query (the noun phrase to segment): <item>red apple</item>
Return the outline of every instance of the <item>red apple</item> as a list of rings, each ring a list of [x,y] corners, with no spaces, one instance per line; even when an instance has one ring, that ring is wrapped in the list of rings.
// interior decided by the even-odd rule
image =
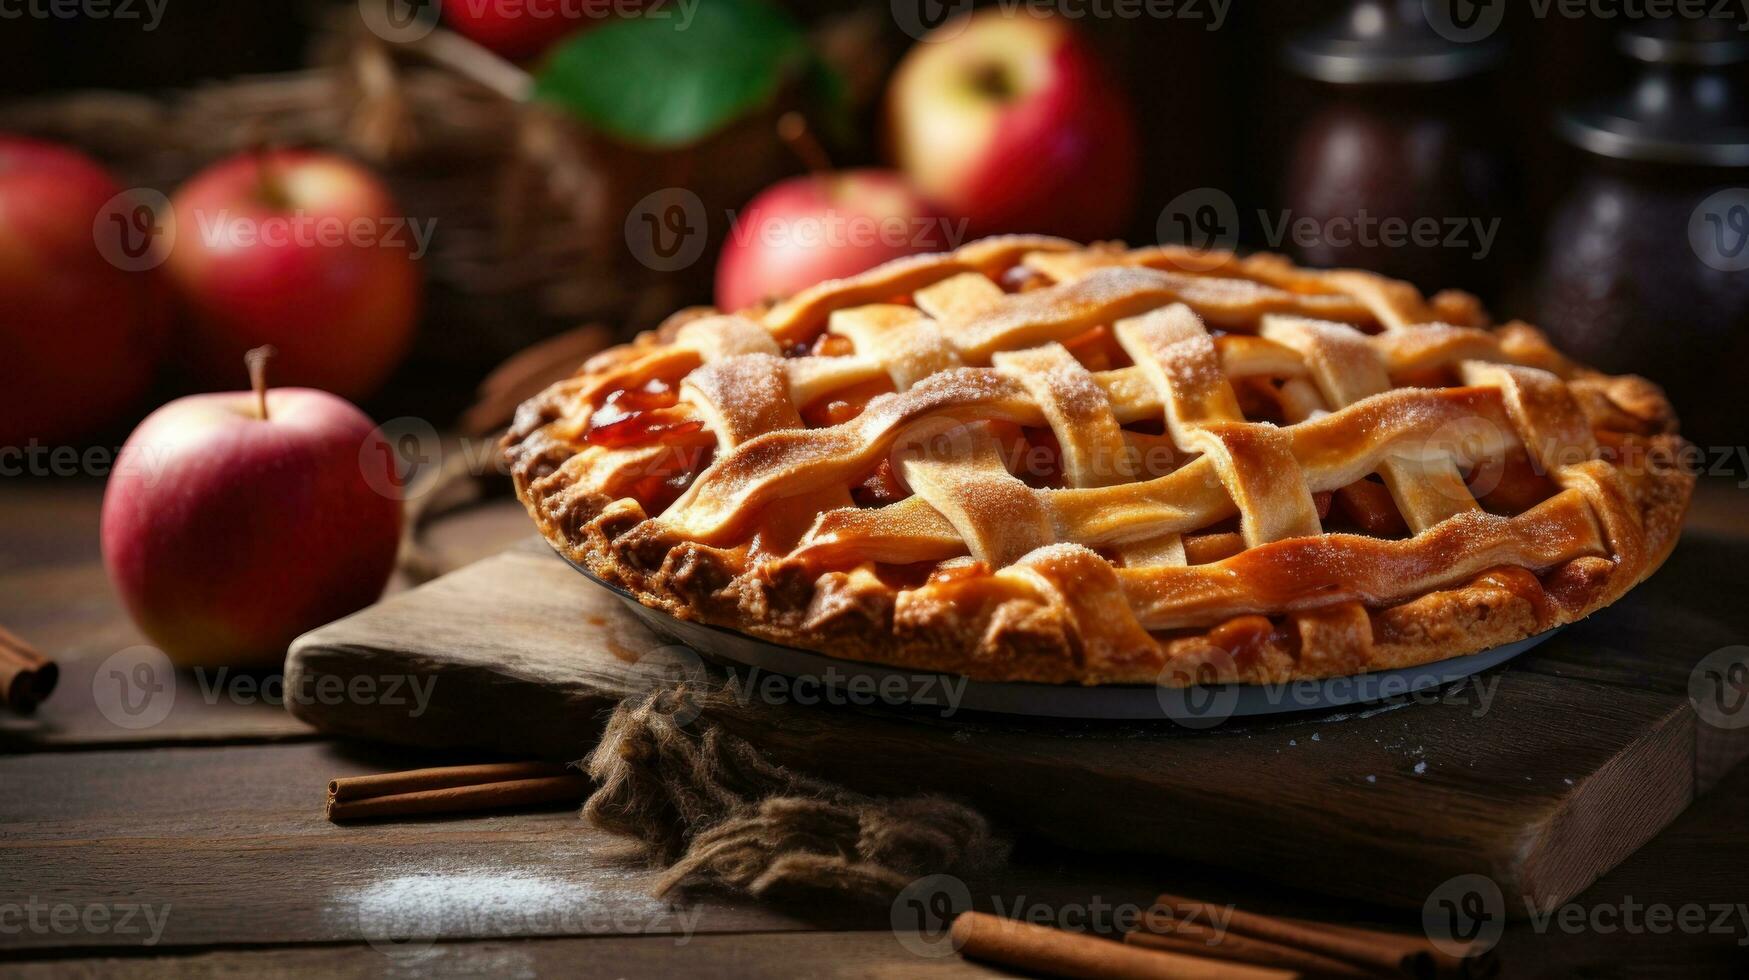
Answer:
[[[161,351],[168,306],[155,273],[125,269],[107,260],[98,239],[112,228],[100,219],[122,189],[99,164],[70,149],[31,139],[0,134],[0,370],[0,445],[51,444],[77,438],[122,415],[148,388]]]
[[[113,585],[139,627],[178,664],[277,667],[289,642],[301,633],[357,610],[378,598],[394,566],[401,524],[398,484],[392,450],[371,420],[353,405],[327,392],[301,388],[264,389],[260,392],[210,393],[181,398],[154,411],[128,439],[105,491],[101,528],[103,555]]]
[[[174,241],[166,268],[186,307],[193,335],[188,352],[192,374],[209,387],[227,386],[244,351],[263,344],[276,347],[275,376],[284,383],[321,388],[354,400],[369,395],[399,362],[411,340],[419,308],[420,275],[415,261],[429,243],[430,223],[405,220],[383,183],[362,166],[332,154],[297,149],[243,154],[221,162],[189,179],[172,198]]]
[[[442,0],[443,21],[457,32],[507,59],[520,60],[534,57],[573,32],[600,21],[610,13],[624,13],[625,0],[533,0]]]
[[[724,310],[739,310],[770,298],[786,296],[818,282],[853,275],[900,256],[955,248],[963,239],[964,227],[941,217],[901,176],[890,171],[867,169],[796,177],[779,182],[759,194],[735,216],[716,268],[715,292],[717,306]]]
[[[890,85],[887,109],[888,140],[896,162],[923,194],[954,215],[969,218],[973,236],[1002,232],[1036,232],[1089,240],[1120,233],[1130,217],[1137,180],[1136,139],[1132,117],[1123,94],[1102,69],[1094,53],[1067,22],[1051,17],[993,7],[944,24],[907,52]]]

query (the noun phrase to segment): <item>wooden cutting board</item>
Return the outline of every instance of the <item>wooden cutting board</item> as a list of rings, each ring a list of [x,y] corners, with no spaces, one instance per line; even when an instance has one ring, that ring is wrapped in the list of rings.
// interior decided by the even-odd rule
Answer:
[[[1688,698],[1690,676],[1701,657],[1749,637],[1749,614],[1736,594],[1749,545],[1730,539],[1691,535],[1657,576],[1621,602],[1502,668],[1407,703],[1230,722],[1201,733],[1171,723],[1043,722],[753,698],[707,716],[761,746],[775,761],[872,792],[938,791],[970,800],[1007,827],[1087,850],[1138,852],[1164,859],[1230,867],[1316,891],[1414,907],[1454,875],[1480,871],[1500,884],[1511,912],[1524,913],[1519,895],[1543,908],[1568,899],[1655,834],[1749,751],[1749,729],[1709,725]],[[621,698],[652,683],[641,655],[665,645],[607,593],[532,541],[308,634],[295,644],[286,662],[287,704],[296,715],[327,732],[420,746],[473,748],[566,762],[587,754],[606,712]]]

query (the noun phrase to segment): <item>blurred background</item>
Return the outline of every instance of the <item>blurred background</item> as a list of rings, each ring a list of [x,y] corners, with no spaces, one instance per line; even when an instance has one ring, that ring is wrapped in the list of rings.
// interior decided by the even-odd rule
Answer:
[[[1529,319],[1582,360],[1648,375],[1670,390],[1692,438],[1711,447],[1738,445],[1733,381],[1749,332],[1749,130],[1739,89],[1749,48],[1742,3],[1263,0],[470,0],[241,4],[204,0],[4,0],[0,11],[0,209],[0,354],[0,445],[117,442],[148,408],[186,390],[247,386],[237,353],[261,341],[281,348],[280,381],[337,389],[378,418],[419,417],[438,429],[484,434],[504,424],[516,402],[598,349],[691,304],[740,305],[912,250],[951,247],[970,235],[1011,231],[1286,252],[1314,266],[1353,265],[1480,295],[1498,320]],[[275,210],[343,227],[342,262],[297,257],[296,241],[251,264],[214,246],[212,213],[268,215]],[[906,235],[816,242],[749,230],[819,214],[901,220]],[[50,151],[74,150],[93,165],[85,172]]]

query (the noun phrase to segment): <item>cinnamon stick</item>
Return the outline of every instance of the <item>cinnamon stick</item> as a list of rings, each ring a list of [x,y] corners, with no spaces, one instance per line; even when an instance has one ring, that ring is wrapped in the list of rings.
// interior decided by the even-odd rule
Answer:
[[[1199,918],[1212,925],[1225,919],[1224,928],[1229,932],[1317,954],[1369,970],[1400,976],[1470,978],[1492,975],[1498,962],[1482,955],[1452,956],[1423,938],[1247,912],[1164,893],[1157,898],[1157,905],[1174,911],[1175,921],[1163,929],[1153,928],[1157,932],[1176,932],[1183,921],[1194,922]]]
[[[588,786],[581,772],[546,763],[528,762],[444,767],[335,779],[328,784],[327,819],[335,821],[491,810],[563,801],[581,801]]]
[[[955,919],[950,934],[956,950],[966,957],[1053,976],[1105,980],[1292,980],[1294,972],[1143,948],[1089,935],[1074,933],[978,912],[964,912]]]
[[[30,714],[39,703],[48,697],[58,681],[58,666],[18,636],[0,626],[0,704],[20,714]]]
[[[1404,969],[1424,971],[1414,974],[1418,976],[1430,976],[1444,980],[1484,980],[1497,974],[1500,968],[1499,958],[1490,950],[1480,950],[1472,943],[1463,944],[1472,950],[1461,955],[1453,955],[1439,948],[1423,937],[1374,930],[1353,926],[1288,918],[1284,920],[1307,928],[1353,937],[1388,948],[1398,949],[1404,956]]]
[[[1125,935],[1126,942],[1144,947],[1293,971],[1309,977],[1350,978],[1376,978],[1379,973],[1322,954],[1230,932],[1223,932],[1193,923],[1179,923],[1167,934],[1138,930]]]

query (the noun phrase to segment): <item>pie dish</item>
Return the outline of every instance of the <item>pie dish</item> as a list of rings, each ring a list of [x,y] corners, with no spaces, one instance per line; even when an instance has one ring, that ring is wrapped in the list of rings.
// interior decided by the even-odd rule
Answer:
[[[1265,683],[1411,666],[1500,646],[1580,618],[1614,601],[1658,567],[1675,543],[1692,489],[1672,409],[1657,386],[1634,376],[1607,376],[1569,361],[1528,324],[1491,327],[1477,300],[1456,291],[1425,297],[1410,285],[1359,271],[1300,269],[1281,257],[1006,236],[893,263],[736,314],[687,309],[522,405],[503,444],[517,491],[547,540],[571,561],[664,613],[835,656],[982,679],[1092,684]]]

